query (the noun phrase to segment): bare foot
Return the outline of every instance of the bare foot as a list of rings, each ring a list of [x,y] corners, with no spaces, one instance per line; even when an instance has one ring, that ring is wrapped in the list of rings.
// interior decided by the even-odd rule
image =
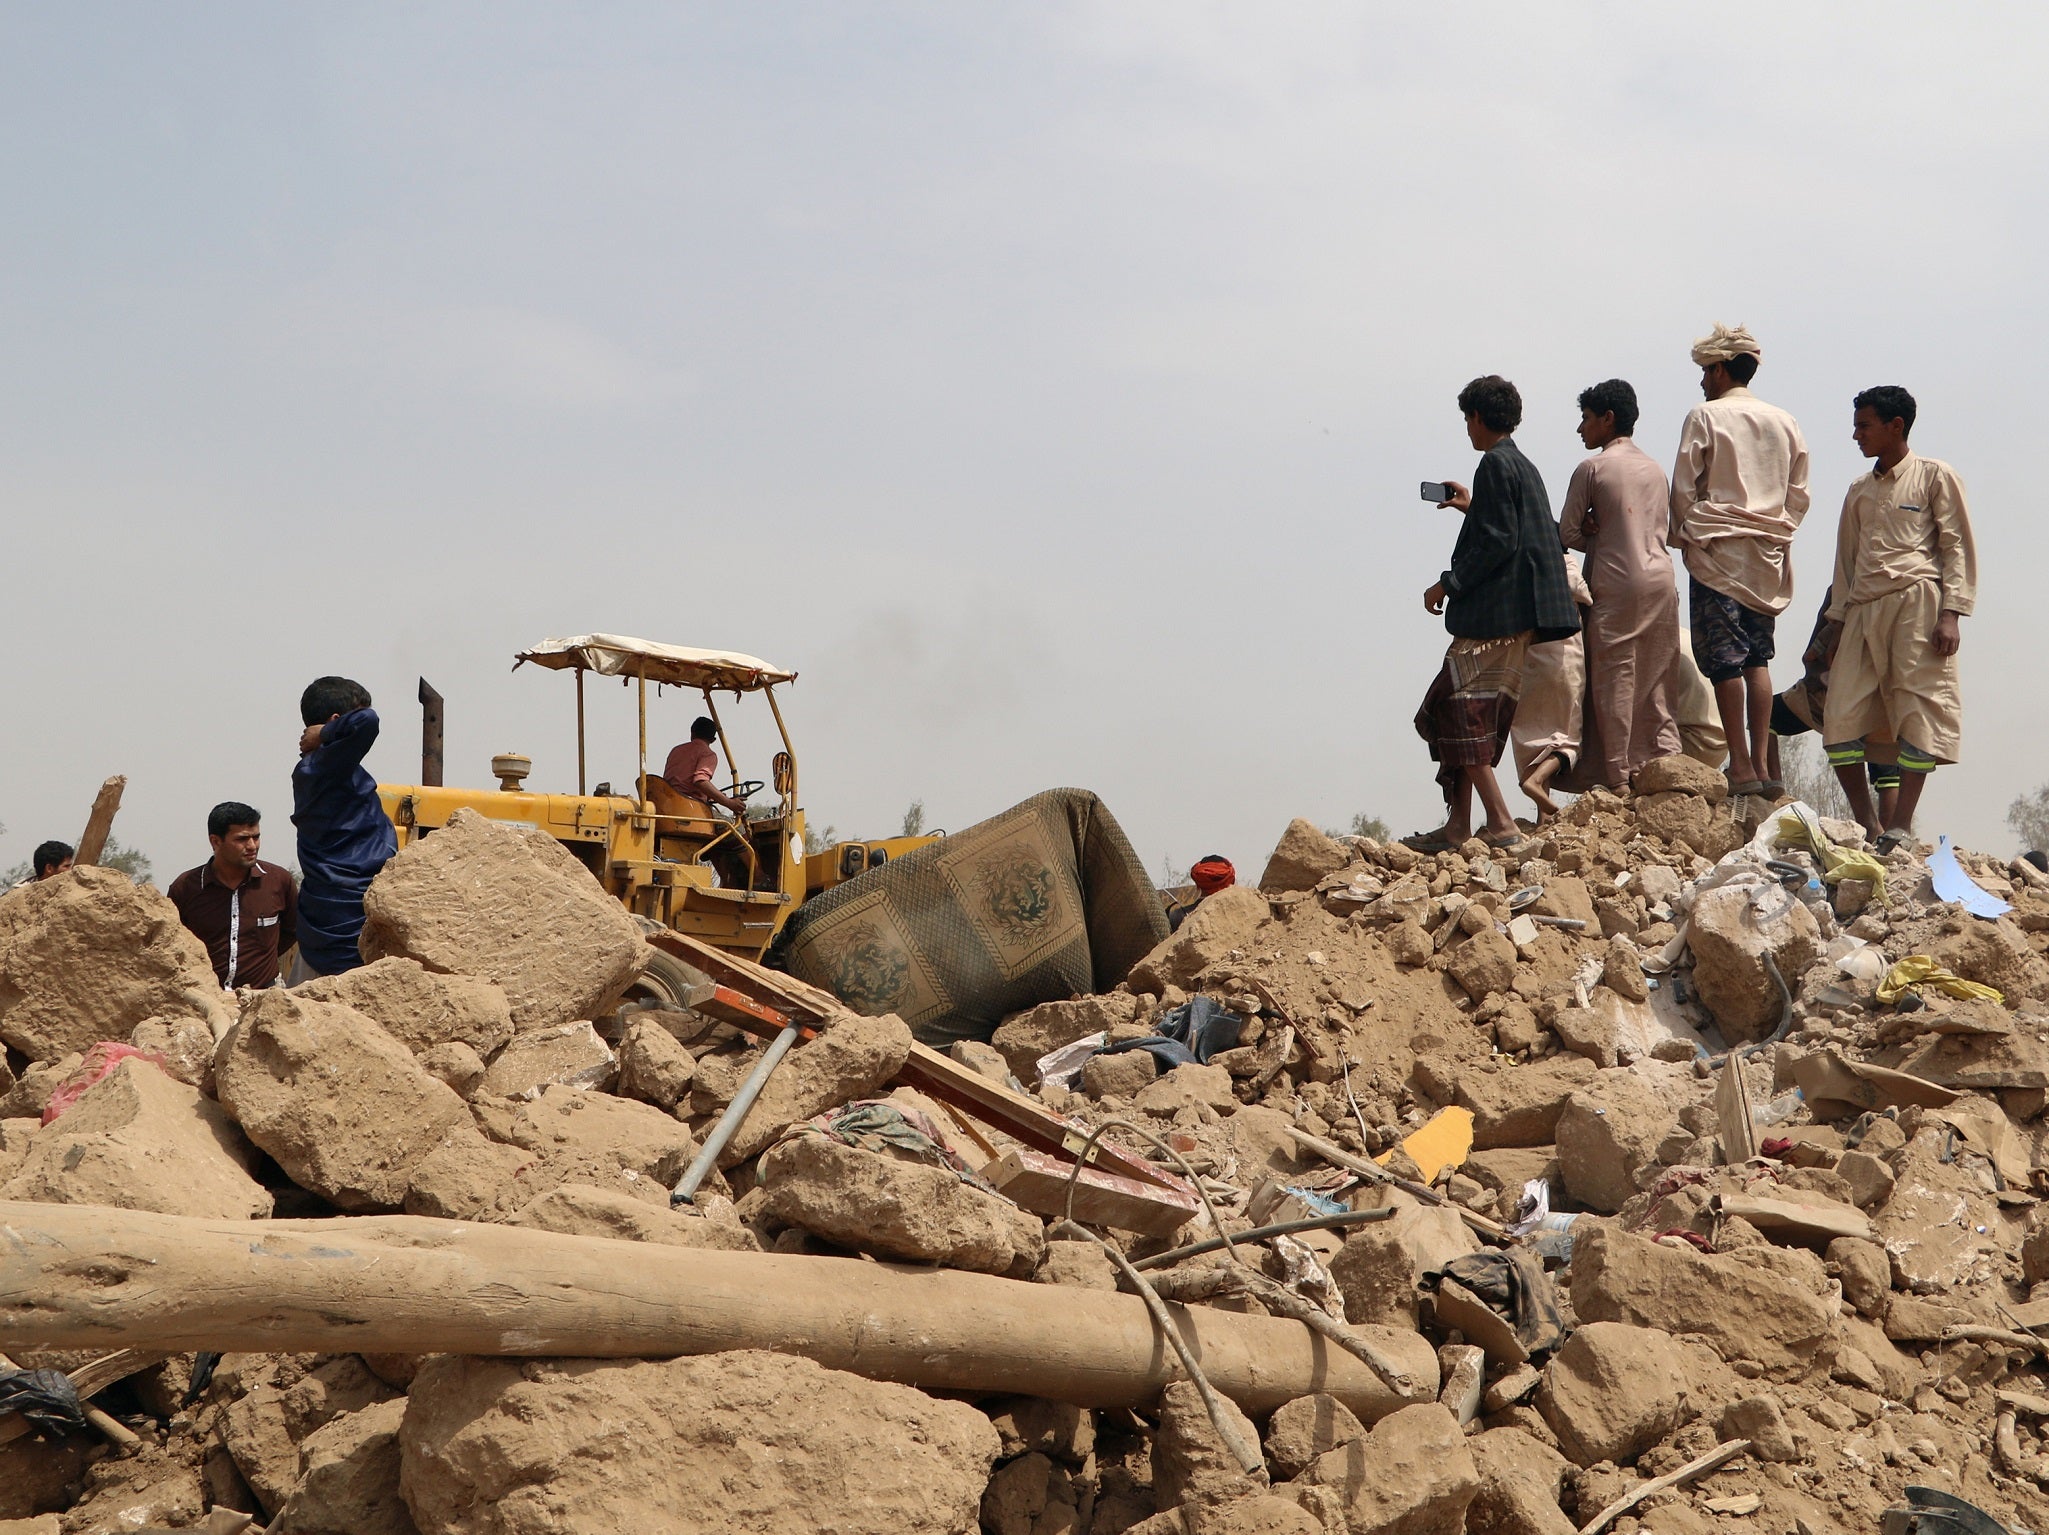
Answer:
[[[1522,780],[1519,786],[1539,812],[1540,824],[1559,814],[1560,807],[1548,793],[1547,784],[1549,775],[1533,775],[1529,778]]]

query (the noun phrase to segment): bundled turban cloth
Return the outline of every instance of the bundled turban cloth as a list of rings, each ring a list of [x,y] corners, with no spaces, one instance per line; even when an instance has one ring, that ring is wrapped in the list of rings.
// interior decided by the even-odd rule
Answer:
[[[1698,339],[1693,343],[1691,357],[1696,366],[1706,367],[1746,353],[1761,358],[1761,347],[1745,326],[1729,327],[1717,322],[1709,336]]]
[[[1228,860],[1219,856],[1210,856],[1194,864],[1190,871],[1191,880],[1203,898],[1235,885],[1235,868]]]

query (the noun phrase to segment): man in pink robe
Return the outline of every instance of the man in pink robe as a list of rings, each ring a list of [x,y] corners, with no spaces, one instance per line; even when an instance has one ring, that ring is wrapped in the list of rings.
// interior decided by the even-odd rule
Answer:
[[[1567,491],[1559,529],[1565,548],[1585,551],[1585,580],[1593,595],[1584,633],[1588,719],[1581,763],[1567,787],[1622,786],[1644,762],[1682,750],[1666,683],[1679,641],[1678,598],[1667,540],[1669,488],[1665,473],[1632,440],[1639,409],[1632,385],[1615,378],[1581,392],[1581,440],[1594,453],[1576,468]]]

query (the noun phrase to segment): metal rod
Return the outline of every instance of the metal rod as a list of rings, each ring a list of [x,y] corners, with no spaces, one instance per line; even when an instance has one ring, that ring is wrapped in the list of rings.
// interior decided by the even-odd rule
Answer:
[[[639,767],[636,783],[636,796],[644,808],[651,809],[651,801],[647,792],[646,776],[647,750],[647,722],[645,662],[644,657],[640,663],[638,682],[638,745]]]
[[[744,1120],[771,1074],[802,1033],[802,1025],[791,1021],[772,1041],[700,1148],[696,1157],[672,1192],[671,1205],[694,1203],[695,1194],[711,1171],[725,1146]]]
[[[425,786],[442,786],[445,782],[444,731],[444,697],[422,676],[418,682],[418,699],[422,707],[422,758],[421,783]]]
[[[585,670],[579,666],[575,671],[576,683],[577,732],[578,792],[580,796],[586,794]]]
[[[1315,1216],[1261,1226],[1233,1234],[1230,1240],[1237,1242],[1254,1242],[1271,1236],[1318,1229],[1336,1228],[1391,1219],[1397,1212],[1393,1206],[1365,1210],[1349,1211],[1337,1215]],[[1200,1255],[1223,1248],[1226,1244],[1225,1238],[1218,1236],[1164,1252],[1135,1262],[1133,1266],[1140,1270],[1170,1266],[1186,1258]]]
[[[782,813],[786,817],[796,808],[798,797],[798,766],[794,748],[780,710],[773,685],[769,685],[765,692],[789,761],[788,788],[783,797]]]

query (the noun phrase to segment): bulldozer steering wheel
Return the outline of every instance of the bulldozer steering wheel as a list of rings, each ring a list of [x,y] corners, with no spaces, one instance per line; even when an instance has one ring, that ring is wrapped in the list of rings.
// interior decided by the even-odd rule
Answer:
[[[761,791],[765,786],[764,781],[758,780],[736,781],[725,792],[732,798],[745,802]]]

